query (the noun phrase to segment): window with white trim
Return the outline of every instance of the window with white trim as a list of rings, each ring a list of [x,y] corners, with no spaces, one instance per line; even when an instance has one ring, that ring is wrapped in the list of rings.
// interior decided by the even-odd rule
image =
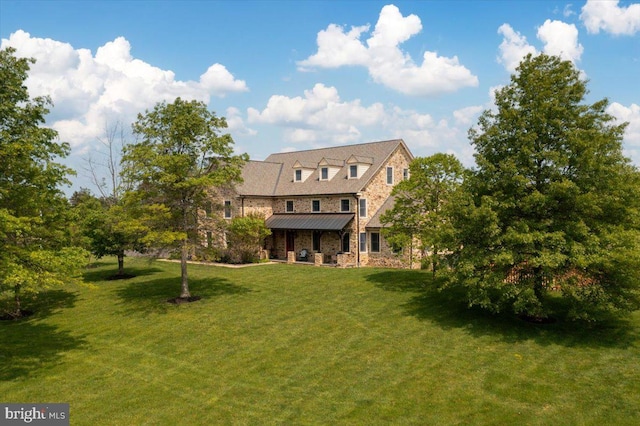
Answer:
[[[408,168],[404,168],[403,171],[403,180],[408,180],[410,177],[410,170]]]
[[[295,173],[295,178],[293,179],[297,182],[303,181],[302,180],[302,170],[300,169],[296,169],[294,173]]]
[[[290,213],[294,212],[294,201],[292,200],[287,200],[286,203],[285,211]]]
[[[360,244],[360,252],[366,252],[367,250],[367,234],[364,232],[363,232],[359,234]]]
[[[360,199],[359,200],[359,217],[364,218],[368,217],[367,216],[367,200],[362,198]]]
[[[354,178],[358,178],[358,166],[354,164],[349,166],[349,178],[353,179]]]
[[[350,199],[341,199],[341,212],[350,212],[351,208],[350,207]]]
[[[232,217],[231,202],[230,200],[225,200],[224,203],[224,217],[225,219],[229,219]]]
[[[393,167],[387,167],[386,170],[386,183],[389,185],[393,185],[394,181],[393,176]]]
[[[320,206],[320,200],[312,200],[312,212],[319,212],[321,211]]]
[[[329,178],[329,171],[328,167],[322,167],[320,170],[320,180],[328,180]]]

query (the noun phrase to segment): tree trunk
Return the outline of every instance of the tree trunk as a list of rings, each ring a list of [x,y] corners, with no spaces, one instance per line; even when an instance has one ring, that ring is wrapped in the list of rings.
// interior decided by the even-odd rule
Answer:
[[[437,247],[435,246],[433,246],[432,261],[432,277],[435,281],[437,270],[437,266],[438,260]]]
[[[180,298],[188,298],[191,296],[189,291],[188,282],[187,264],[188,252],[188,242],[185,240],[182,245],[181,252],[181,291]]]
[[[118,275],[124,275],[124,253],[120,253],[117,255],[118,261]]]
[[[16,318],[21,316],[22,311],[21,310],[20,290],[20,287],[22,287],[18,284],[19,285],[14,286],[14,297],[15,305],[16,309],[14,314]]]

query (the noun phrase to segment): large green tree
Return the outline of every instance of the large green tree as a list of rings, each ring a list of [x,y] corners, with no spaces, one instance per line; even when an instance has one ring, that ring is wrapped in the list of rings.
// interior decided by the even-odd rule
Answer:
[[[149,231],[148,224],[133,215],[138,208],[127,208],[123,201],[113,196],[96,198],[86,188],[73,194],[70,200],[76,223],[79,228],[79,232],[84,238],[84,247],[98,258],[109,255],[118,257],[118,272],[114,278],[122,278],[126,277],[124,270],[124,257],[127,250],[143,251],[145,247],[143,242]]]
[[[458,206],[456,222],[461,246],[457,278],[468,290],[469,302],[495,311],[508,310],[527,316],[543,318],[552,314],[552,294],[566,301],[573,317],[592,317],[604,311],[636,309],[639,305],[640,263],[638,223],[638,172],[623,155],[621,145],[625,124],[618,124],[606,111],[609,102],[605,99],[591,104],[585,102],[587,87],[582,75],[572,64],[557,57],[541,54],[527,56],[518,67],[509,84],[496,92],[495,108],[482,114],[476,127],[470,130],[470,138],[476,150],[477,169],[468,183],[469,200]]]
[[[380,220],[387,226],[382,229],[387,239],[394,245],[405,246],[417,239],[424,255],[430,251],[430,264],[434,277],[445,255],[450,252],[453,236],[453,229],[449,218],[448,207],[453,196],[462,182],[464,171],[464,167],[454,155],[438,153],[431,156],[415,158],[410,165],[410,177],[396,185],[391,193],[395,198],[393,208],[384,213]]]
[[[125,146],[122,162],[124,182],[130,184],[136,189],[129,195],[139,203],[169,214],[169,219],[155,222],[156,235],[158,243],[175,241],[181,250],[181,287],[180,298],[189,298],[187,263],[190,250],[198,241],[198,212],[206,207],[211,189],[241,181],[241,167],[247,159],[246,155],[234,155],[232,135],[219,133],[227,127],[226,120],[209,111],[204,103],[196,101],[187,101],[177,98],[173,103],[158,103],[153,110],[140,114],[133,126],[134,133],[139,139],[137,143]]]
[[[73,171],[55,161],[68,155],[70,149],[68,144],[59,142],[55,131],[44,126],[50,100],[46,97],[30,98],[25,83],[32,60],[16,57],[14,48],[0,49],[0,299],[11,302],[6,305],[10,315],[18,317],[23,313],[21,299],[24,294],[33,295],[57,285],[62,285],[79,272],[86,262],[86,254],[83,250],[70,247],[68,203],[59,186],[69,183],[67,177]]]

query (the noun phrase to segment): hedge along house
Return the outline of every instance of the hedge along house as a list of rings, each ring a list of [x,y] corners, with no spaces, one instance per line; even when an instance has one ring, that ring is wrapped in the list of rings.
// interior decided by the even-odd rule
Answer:
[[[306,260],[318,264],[336,264],[340,266],[406,266],[410,256],[406,249],[395,253],[382,236],[379,217],[385,209],[392,207],[391,192],[395,184],[408,177],[410,163],[414,157],[402,139],[293,152],[273,154],[263,161],[249,161],[243,168],[243,183],[218,193],[224,205],[223,215],[226,220],[252,213],[261,214],[272,234],[264,244],[271,258],[292,261]]]

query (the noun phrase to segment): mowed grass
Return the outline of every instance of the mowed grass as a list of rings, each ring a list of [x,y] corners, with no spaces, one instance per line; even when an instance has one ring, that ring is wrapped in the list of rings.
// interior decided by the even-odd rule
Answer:
[[[84,275],[88,285],[52,291],[35,301],[36,314],[24,321],[0,323],[0,402],[70,402],[72,425],[119,424],[431,424],[632,425],[640,423],[640,314],[628,320],[592,325],[560,322],[543,326],[466,309],[465,305],[434,291],[428,272],[374,269],[338,269],[296,265],[264,265],[240,269],[193,265],[189,267],[191,291],[204,299],[187,305],[170,305],[166,300],[179,294],[179,264],[127,258],[127,271],[137,277],[118,281],[105,280],[116,268],[115,262],[105,261]]]

